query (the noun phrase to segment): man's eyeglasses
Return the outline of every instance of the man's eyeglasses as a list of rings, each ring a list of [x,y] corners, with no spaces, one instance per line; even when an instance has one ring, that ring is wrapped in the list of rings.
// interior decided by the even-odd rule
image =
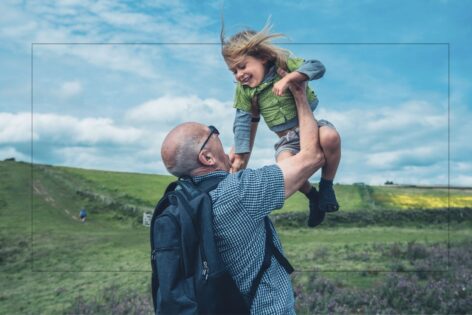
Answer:
[[[200,152],[204,149],[205,146],[208,142],[213,134],[219,135],[220,134],[218,130],[213,126],[211,125],[207,127],[210,129],[210,133],[201,147]]]

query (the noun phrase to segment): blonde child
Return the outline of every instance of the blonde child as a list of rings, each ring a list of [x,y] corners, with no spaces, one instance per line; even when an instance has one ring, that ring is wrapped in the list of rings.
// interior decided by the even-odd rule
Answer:
[[[221,33],[222,53],[224,59],[229,68],[233,73],[237,82],[234,107],[236,111],[234,124],[235,154],[232,163],[232,171],[235,172],[246,167],[253,145],[260,113],[270,129],[276,133],[279,139],[274,146],[276,161],[280,161],[299,152],[300,146],[298,134],[298,122],[297,113],[293,97],[288,89],[288,84],[292,81],[307,81],[321,78],[325,72],[324,66],[318,60],[308,60],[292,57],[289,51],[276,46],[271,43],[272,39],[283,35],[270,33],[269,23],[259,33],[252,30],[244,30],[225,40],[223,29]],[[323,168],[319,185],[319,192],[307,181],[300,190],[309,200],[310,213],[307,226],[313,227],[318,225],[324,220],[325,212],[336,212],[339,208],[333,188],[333,182],[341,156],[340,141],[340,136],[332,124],[325,120],[318,120],[320,144],[325,156],[326,162]],[[318,106],[318,100],[314,92],[307,85],[307,98],[313,111]],[[280,69],[288,73],[282,78]]]

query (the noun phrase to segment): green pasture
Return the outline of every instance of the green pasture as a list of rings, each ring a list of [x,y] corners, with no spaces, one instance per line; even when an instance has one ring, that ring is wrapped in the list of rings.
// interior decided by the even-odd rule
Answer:
[[[110,172],[9,162],[0,162],[0,283],[0,314],[52,314],[75,313],[70,309],[79,298],[100,303],[102,294],[110,290],[120,293],[135,292],[150,302],[149,230],[140,224],[142,211],[150,210],[173,177],[145,174]],[[276,223],[286,254],[297,270],[293,278],[295,284],[303,287],[310,274],[320,274],[344,287],[364,289],[381,282],[387,271],[407,271],[416,268],[407,256],[401,253],[418,243],[422,246],[445,246],[449,240],[451,245],[472,239],[470,219],[465,219],[461,222],[425,222],[417,227],[408,224],[393,226],[372,224],[362,225],[336,223],[310,229],[301,224],[297,226],[284,225],[282,221]],[[393,210],[382,202],[381,194],[417,194],[421,196],[444,195],[444,190],[422,189],[412,192],[413,188],[374,187],[362,185],[336,185],[336,191],[343,211],[361,214],[370,211]],[[302,215],[307,212],[307,202],[301,194],[295,194],[278,213]],[[88,221],[83,225],[77,215],[82,206],[89,210]],[[451,190],[447,194],[469,197],[472,193],[465,190]],[[448,267],[442,262],[436,266],[440,270]]]
[[[371,209],[404,209],[426,208],[422,205],[414,204],[410,207],[408,203],[404,205],[393,202],[398,195],[422,198],[426,200],[430,198],[438,198],[442,201],[446,200],[450,196],[453,200],[458,199],[456,207],[472,207],[472,189],[463,189],[431,188],[395,186],[370,186],[362,184],[346,185],[336,184],[335,189],[342,211],[353,211]],[[127,198],[153,207],[157,200],[162,194],[168,184],[176,178],[172,176],[113,172],[72,168],[59,167],[55,168],[64,174],[74,175],[82,180],[84,190],[88,185],[98,191],[111,193],[116,197]],[[277,212],[281,213],[302,212],[308,208],[307,200],[302,193],[296,193],[286,201],[284,207]],[[447,207],[447,202],[438,203],[438,208]]]

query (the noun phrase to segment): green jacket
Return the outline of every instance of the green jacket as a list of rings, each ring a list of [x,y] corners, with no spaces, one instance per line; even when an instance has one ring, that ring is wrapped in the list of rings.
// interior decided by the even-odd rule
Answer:
[[[263,82],[258,86],[253,88],[239,84],[238,82],[236,89],[234,107],[247,112],[251,112],[251,101],[254,96],[258,95],[259,110],[269,128],[282,124],[289,120],[294,119],[297,115],[296,106],[293,96],[288,90],[281,96],[276,96],[272,91],[273,84],[281,79],[281,78],[277,73],[273,78]],[[298,69],[303,63],[305,61],[301,58],[289,58],[287,61],[288,72],[292,72]],[[308,103],[312,103],[317,97],[312,89],[307,86],[306,94],[307,92]]]

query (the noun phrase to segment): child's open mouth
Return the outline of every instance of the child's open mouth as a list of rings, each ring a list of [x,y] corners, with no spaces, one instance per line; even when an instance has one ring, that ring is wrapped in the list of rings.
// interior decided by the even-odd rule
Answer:
[[[244,85],[249,85],[249,80],[250,82],[251,76],[249,75],[244,76],[241,80],[241,83]]]

